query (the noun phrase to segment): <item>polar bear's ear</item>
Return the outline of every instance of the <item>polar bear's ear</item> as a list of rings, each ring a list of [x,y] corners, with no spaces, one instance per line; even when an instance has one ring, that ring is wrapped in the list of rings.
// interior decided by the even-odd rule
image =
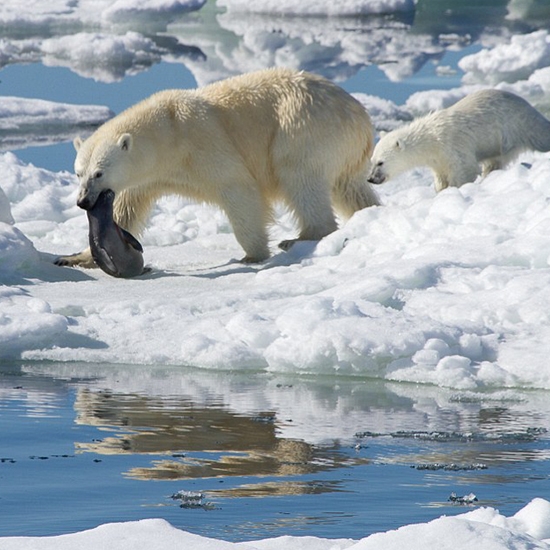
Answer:
[[[74,137],[73,143],[75,150],[78,152],[83,142],[82,138],[78,136],[75,139]]]
[[[131,134],[127,133],[123,133],[119,138],[117,143],[121,150],[126,151],[130,150],[132,143],[133,140]]]

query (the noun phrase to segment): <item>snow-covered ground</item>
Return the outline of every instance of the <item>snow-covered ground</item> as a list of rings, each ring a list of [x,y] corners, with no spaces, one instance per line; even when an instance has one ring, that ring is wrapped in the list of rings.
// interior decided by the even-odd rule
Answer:
[[[3,97],[0,102],[0,132],[4,145],[0,164],[0,358],[135,364],[193,365],[205,368],[320,374],[340,374],[428,384],[464,391],[528,388],[550,389],[550,156],[527,152],[517,163],[484,179],[435,195],[431,173],[418,169],[379,188],[383,206],[360,211],[345,225],[319,243],[299,243],[288,253],[277,251],[276,242],[293,236],[292,219],[282,210],[273,231],[273,258],[258,267],[235,262],[242,254],[224,214],[213,208],[169,196],[159,203],[141,240],[152,273],[132,280],[117,280],[98,270],[62,269],[51,264],[54,256],[78,251],[87,245],[87,218],[76,206],[77,180],[71,172],[53,172],[25,163],[7,149],[14,143],[38,144],[46,132],[49,142],[72,137],[76,128],[84,130],[111,116],[107,109]],[[199,82],[272,64],[323,69],[323,74],[344,77],[368,55],[398,59],[383,68],[393,80],[412,73],[422,59],[440,57],[445,47],[423,35],[404,37],[386,26],[351,38],[333,18],[282,18],[275,33],[264,13],[277,12],[280,2],[258,2],[258,13],[243,15],[243,1],[223,0],[228,11],[218,18],[223,31],[202,35],[198,43],[205,52],[217,52],[218,58],[179,57],[151,38],[128,29],[132,22],[155,23],[153,15],[176,18],[189,11],[201,13],[202,1],[125,0],[93,2],[8,0],[0,5],[0,28],[62,27],[76,32],[49,38],[21,38],[15,31],[0,40],[0,64],[35,61],[70,67],[74,72],[108,82],[156,62],[159,56],[187,63]],[[198,548],[319,549],[453,548],[476,545],[487,550],[548,547],[550,542],[550,502],[535,499],[511,518],[488,508],[372,536],[360,541],[288,537],[240,544],[208,539],[177,530],[159,520],[103,526],[91,531],[51,538],[0,538],[0,547],[9,549],[84,548],[168,548],[178,544]],[[462,59],[463,85],[455,89],[416,93],[400,106],[380,97],[358,94],[381,131],[395,128],[410,118],[450,104],[477,87],[496,86],[518,93],[546,112],[550,104],[550,32],[542,29],[526,36],[488,37],[479,51]],[[415,9],[411,1],[355,1],[341,3],[341,13],[361,13],[366,5],[378,12]],[[302,3],[301,16],[330,12],[340,5],[332,2]],[[510,2],[509,18],[530,7],[526,3]],[[124,27],[118,35],[105,31],[118,25]],[[179,20],[175,29],[190,29]]]
[[[274,257],[260,266],[244,266],[235,261],[243,255],[222,212],[170,196],[160,202],[144,235],[145,259],[154,272],[135,280],[115,280],[100,271],[57,268],[50,263],[55,255],[78,251],[87,245],[87,218],[76,205],[77,182],[71,173],[54,173],[23,163],[10,152],[1,155],[3,220],[1,278],[12,286],[3,287],[1,338],[3,358],[42,359],[129,363],[185,364],[217,369],[264,369],[269,371],[358,375],[468,389],[508,386],[550,388],[550,371],[545,360],[549,352],[550,248],[547,233],[550,222],[550,163],[543,154],[529,154],[509,168],[492,174],[484,180],[435,195],[431,173],[420,169],[380,188],[383,206],[359,212],[339,230],[318,243],[300,243],[287,254],[276,250],[277,240],[294,235],[291,218],[283,212],[273,232]]]

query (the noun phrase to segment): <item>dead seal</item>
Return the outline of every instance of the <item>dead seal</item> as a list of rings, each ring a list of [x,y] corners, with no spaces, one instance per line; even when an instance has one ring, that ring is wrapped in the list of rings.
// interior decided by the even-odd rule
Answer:
[[[102,191],[93,207],[87,210],[89,225],[89,242],[92,256],[96,264],[104,271],[110,275],[121,278],[128,278],[137,276],[148,271],[144,269],[143,252],[142,246],[136,238],[117,224],[114,220],[113,213],[113,205],[115,194],[111,189]]]

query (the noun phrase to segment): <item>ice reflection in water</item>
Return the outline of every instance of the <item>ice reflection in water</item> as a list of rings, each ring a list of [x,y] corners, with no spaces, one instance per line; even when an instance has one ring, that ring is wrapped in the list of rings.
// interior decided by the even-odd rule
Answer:
[[[133,468],[125,474],[138,479],[168,480],[233,476],[296,476],[367,463],[367,458],[348,455],[339,451],[337,444],[318,446],[299,440],[281,437],[275,412],[259,412],[251,416],[237,414],[218,404],[207,407],[198,407],[188,400],[169,398],[165,401],[141,395],[127,395],[101,391],[93,392],[88,389],[80,389],[75,402],[78,423],[90,425],[117,432],[116,427],[123,427],[124,431],[97,441],[76,444],[78,451],[102,454],[146,454],[171,455],[171,459],[155,460],[150,467]],[[284,492],[291,494],[321,492],[307,484],[287,484]],[[268,492],[283,492],[281,487]],[[322,492],[330,490],[330,483]]]
[[[433,388],[349,379],[315,379],[211,374],[170,369],[155,369],[151,376],[146,369],[132,368],[140,374],[136,379],[130,379],[127,369],[103,369],[103,379],[79,388],[75,402],[78,423],[99,427],[112,433],[98,441],[76,443],[78,451],[105,455],[114,454],[163,455],[146,466],[132,467],[124,475],[137,479],[176,480],[233,477],[242,478],[301,476],[372,463],[413,467],[420,471],[455,471],[454,479],[467,483],[484,483],[492,475],[498,484],[510,479],[507,472],[470,475],[471,471],[491,469],[512,464],[549,460],[548,432],[550,410],[544,393],[509,390],[490,393],[454,392]],[[341,490],[340,484],[279,483],[270,479],[266,484],[243,484],[247,489],[232,489],[232,494],[253,495]]]
[[[389,383],[358,378],[311,377],[191,370],[180,368],[48,363],[0,368],[0,425],[3,435],[0,470],[5,498],[0,499],[0,514],[13,521],[25,510],[34,533],[48,534],[62,529],[79,530],[104,522],[158,516],[198,533],[242,540],[271,534],[313,532],[330,536],[357,536],[431,518],[435,506],[459,514],[461,504],[449,501],[449,495],[476,495],[475,506],[492,505],[510,514],[520,505],[550,490],[549,453],[550,402],[546,393],[513,389],[471,393],[418,385]],[[184,506],[171,494],[198,493],[204,498],[199,506]],[[35,498],[31,501],[21,492],[20,479],[30,480]],[[46,511],[40,504],[46,496],[52,504]],[[209,513],[196,516],[196,509]]]

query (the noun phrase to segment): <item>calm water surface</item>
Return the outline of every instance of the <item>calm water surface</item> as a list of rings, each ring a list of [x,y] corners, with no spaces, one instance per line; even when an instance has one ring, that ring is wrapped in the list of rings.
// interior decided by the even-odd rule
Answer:
[[[358,538],[413,522],[464,512],[470,506],[491,505],[510,515],[534,497],[550,494],[550,409],[545,392],[506,392],[463,395],[435,388],[360,379],[282,377],[262,374],[225,373],[147,366],[32,364],[0,367],[0,535],[46,535],[88,529],[105,522],[163,517],[177,527],[203,535],[231,540],[247,540],[287,534]],[[452,495],[478,499],[468,505],[450,501]]]

